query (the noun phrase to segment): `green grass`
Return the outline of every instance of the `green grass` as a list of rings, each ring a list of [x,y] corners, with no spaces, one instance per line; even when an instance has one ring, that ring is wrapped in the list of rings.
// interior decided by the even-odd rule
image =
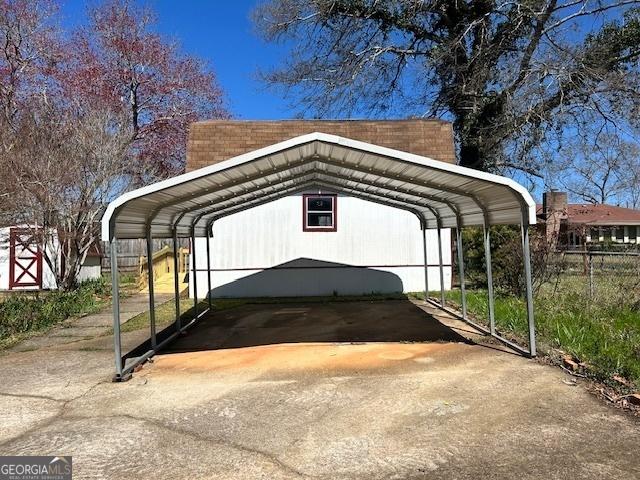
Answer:
[[[121,273],[119,276],[119,284],[122,285],[126,285],[135,284],[139,283],[139,276],[138,274],[129,272],[130,273]]]
[[[155,311],[156,323],[158,330],[162,327],[169,325],[175,321],[175,307],[174,300],[170,300],[156,307]],[[125,333],[147,328],[150,323],[149,311],[145,311],[133,317],[121,325],[121,332]],[[186,299],[181,299],[180,306],[181,316],[187,318],[187,315],[192,314],[193,308],[193,302]],[[206,308],[206,302],[199,302],[199,308],[202,309]]]
[[[118,284],[119,286],[119,295],[121,299],[127,298],[139,292],[142,287],[139,275],[135,273],[128,272],[119,274]],[[103,280],[106,284],[107,291],[110,293],[112,288],[111,283],[111,275],[103,275]]]
[[[156,324],[158,330],[175,322],[175,304],[173,299],[160,305],[156,306],[155,312]],[[125,333],[135,331],[149,327],[150,321],[149,311],[145,311],[133,317],[121,325],[121,332]],[[224,299],[214,301],[216,311],[224,310],[250,303],[247,299]],[[192,318],[194,313],[193,304],[193,300],[186,299],[181,299],[180,306],[181,318],[186,319]],[[208,301],[204,300],[198,303],[198,310],[202,311],[208,307]],[[107,333],[111,334],[113,331],[111,330]]]
[[[13,295],[5,299],[0,305],[0,349],[6,348],[35,333],[41,333],[70,317],[97,312],[106,304],[107,286],[105,281],[101,279],[84,282],[72,291],[64,292],[57,291],[27,295]]]
[[[558,349],[568,353],[590,366],[589,373],[599,380],[609,382],[614,374],[622,376],[633,382],[636,388],[640,388],[640,312],[629,305],[619,305],[590,299],[581,293],[574,292],[553,295],[539,294],[534,301],[537,338],[541,351],[549,353],[553,349]],[[526,344],[528,329],[525,303],[522,299],[498,295],[495,299],[496,326],[502,332],[517,339]],[[467,296],[468,311],[481,321],[487,318],[488,305],[486,291],[468,291]],[[447,292],[447,300],[460,306],[461,295],[458,289]]]

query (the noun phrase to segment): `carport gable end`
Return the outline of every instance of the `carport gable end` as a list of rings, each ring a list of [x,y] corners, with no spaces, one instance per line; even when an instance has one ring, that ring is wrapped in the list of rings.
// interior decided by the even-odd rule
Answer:
[[[451,228],[497,224],[522,223],[524,244],[527,225],[535,223],[535,204],[527,191],[513,180],[407,152],[322,132],[312,132],[254,150],[123,195],[109,205],[102,221],[103,239],[113,241],[119,238],[190,237],[192,242],[190,293],[195,305],[202,297],[342,295],[398,291],[441,290],[440,304],[444,305],[444,290],[451,287]],[[245,138],[254,138],[251,126],[261,122],[235,122],[246,129]],[[206,155],[190,150],[189,158],[206,162]],[[190,138],[190,148],[198,143]]]
[[[342,277],[355,269],[361,278],[363,268],[377,268],[398,277],[404,292],[424,289],[421,270],[422,237],[415,225],[423,224],[430,228],[427,239],[429,263],[440,264],[435,228],[474,224],[516,222],[526,208],[529,222],[535,222],[535,215],[529,215],[534,203],[525,204],[515,195],[525,189],[510,180],[405,152],[324,133],[315,132],[261,148],[134,192],[120,205],[110,205],[121,212],[110,212],[116,234],[121,237],[171,237],[175,228],[177,236],[203,237],[213,222],[218,240],[212,247],[213,288],[223,287],[216,294],[227,296],[259,296],[349,294],[383,292],[398,288],[397,281],[362,281],[331,288],[331,277],[304,282],[299,280],[331,273]],[[272,136],[282,135],[281,127],[289,122],[226,122],[197,123],[192,130],[201,138],[203,126],[212,126],[220,136],[231,126],[245,134],[238,139],[259,138],[266,125],[276,132]],[[210,139],[210,159],[197,140],[190,138],[189,163],[218,160],[222,151],[238,151],[245,143],[230,146],[228,138]],[[441,137],[424,138],[425,145],[432,139],[447,160],[453,157],[453,138],[447,137],[448,149],[443,149]],[[359,122],[325,122],[330,127],[347,125],[357,135],[371,132],[371,122],[366,122],[361,133],[355,128]],[[456,180],[449,185],[438,179],[421,178],[427,169],[436,174],[440,170]],[[327,262],[321,271],[297,260],[306,258]],[[482,181],[503,184],[501,195],[494,195]],[[123,221],[119,226],[114,214],[129,217],[129,209],[139,222]],[[450,259],[444,259],[447,269],[442,280],[446,288],[450,283]],[[200,280],[198,296],[206,295],[209,278]],[[432,122],[410,122],[402,127],[419,126],[422,133]],[[279,280],[282,275],[302,268],[313,270],[289,275],[289,282]],[[478,184],[479,192],[469,191],[465,176]],[[109,238],[111,229],[104,216],[103,237]],[[199,258],[204,259],[205,242],[198,240]],[[450,231],[443,229],[443,244],[450,244]],[[442,281],[434,270],[431,285],[436,286]],[[323,205],[328,211],[314,210],[310,202]],[[431,132],[442,136],[442,122],[437,122],[438,129]],[[319,238],[310,233],[335,233]],[[492,211],[490,202],[495,202],[500,208]],[[450,257],[450,249],[444,248],[443,256]],[[511,208],[502,209],[506,197]],[[329,272],[329,268],[341,269],[341,273]],[[238,254],[229,256],[230,246]],[[314,127],[325,123],[311,121]],[[248,282],[235,283],[246,277]],[[290,125],[305,125],[296,121]],[[295,289],[286,285],[293,282]]]
[[[278,143],[130,192],[118,198],[109,205],[102,220],[102,238],[107,242],[114,236],[121,238],[144,238],[148,223],[154,236],[171,237],[173,226],[183,235],[189,235],[192,221],[199,237],[206,231],[206,223],[214,216],[225,216],[231,206],[253,206],[249,200],[285,192],[283,185],[299,187],[316,177],[317,184],[337,173],[341,185],[347,184],[376,198],[396,201],[407,209],[414,205],[426,214],[429,228],[437,228],[437,221],[424,204],[430,204],[442,212],[443,227],[455,227],[459,218],[463,226],[508,223],[520,223],[522,212],[529,224],[535,223],[535,205],[526,189],[510,179],[466,168],[401,151],[327,134],[315,132]],[[373,182],[378,189],[362,183],[363,179]]]

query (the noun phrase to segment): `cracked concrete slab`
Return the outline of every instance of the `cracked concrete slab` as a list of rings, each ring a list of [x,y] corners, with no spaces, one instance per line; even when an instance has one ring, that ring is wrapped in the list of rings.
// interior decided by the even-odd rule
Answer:
[[[59,400],[48,398],[32,397],[20,395],[0,394],[0,424],[2,427],[0,430],[0,444],[18,436],[23,433],[45,423],[59,414],[63,403]]]
[[[82,327],[106,327],[111,328],[113,324],[113,317],[112,313],[103,313],[99,314],[88,315],[74,321],[74,325]],[[142,304],[128,312],[121,312],[120,317],[120,322],[124,323],[140,313],[146,311],[148,304]]]
[[[120,305],[120,313],[140,313],[148,310],[149,304],[148,296],[145,294],[136,294],[129,297],[122,299]],[[156,294],[154,297],[154,304],[158,306],[174,298],[172,294]]]
[[[48,337],[85,337],[90,338],[100,334],[104,332],[104,328],[100,326],[78,326],[74,325],[66,327],[57,329],[49,333]]]
[[[0,415],[9,432],[0,438],[0,449],[7,454],[73,454],[76,478],[256,479],[261,478],[378,479],[477,478],[622,479],[640,478],[640,460],[637,455],[640,433],[640,421],[601,402],[582,388],[565,385],[565,373],[520,356],[496,344],[479,345],[474,340],[483,339],[464,324],[443,314],[439,321],[409,302],[360,302],[348,304],[270,305],[248,306],[214,314],[124,384],[109,383],[112,361],[109,337],[94,338],[62,347],[0,356],[1,408],[17,414]],[[129,347],[146,338],[147,331],[127,333],[122,338]]]
[[[58,348],[62,347],[67,348],[71,344],[87,339],[92,338],[90,335],[80,336],[80,337],[63,333],[59,333],[59,330],[49,332],[46,336],[36,336],[25,340],[10,349],[15,352],[27,352],[41,349]]]
[[[144,478],[232,478],[237,471],[238,465],[242,465],[247,478],[259,478],[280,479],[300,477],[295,472],[283,466],[279,461],[259,452],[248,450],[240,446],[215,443],[187,432],[180,432],[146,420],[125,416],[121,417],[98,418],[68,417],[48,425],[36,432],[26,435],[7,445],[3,445],[3,452],[8,455],[39,455],[44,451],[51,452],[64,451],[73,456],[74,478],[90,478],[132,480]]]
[[[59,400],[67,400],[76,397],[100,382],[109,381],[113,370],[112,351],[86,351],[41,349],[27,352],[16,352],[0,357],[0,393],[8,393],[14,395],[35,395],[53,398]]]

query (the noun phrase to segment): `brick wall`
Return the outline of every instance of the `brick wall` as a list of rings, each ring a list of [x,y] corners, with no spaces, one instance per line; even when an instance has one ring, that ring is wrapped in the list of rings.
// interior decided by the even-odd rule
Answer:
[[[187,152],[187,172],[225,160],[241,154],[302,135],[315,132],[327,133],[420,155],[450,163],[456,163],[452,127],[450,123],[438,120],[409,119],[411,120],[295,120],[273,121],[241,121],[219,120],[198,122],[191,125],[189,133]]]

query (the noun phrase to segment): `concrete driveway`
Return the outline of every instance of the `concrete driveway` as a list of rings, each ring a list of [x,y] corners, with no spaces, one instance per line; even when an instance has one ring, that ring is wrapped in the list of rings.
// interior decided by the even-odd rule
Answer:
[[[155,478],[278,479],[291,478],[478,479],[483,478],[640,479],[640,421],[602,403],[579,386],[568,386],[561,371],[515,355],[479,336],[462,323],[445,316],[434,317],[408,301],[313,304],[251,305],[214,314],[124,384],[112,384],[111,338],[100,337],[0,356],[0,453],[5,454],[73,454],[75,478]],[[130,348],[144,339],[146,332],[132,332],[123,338]]]

